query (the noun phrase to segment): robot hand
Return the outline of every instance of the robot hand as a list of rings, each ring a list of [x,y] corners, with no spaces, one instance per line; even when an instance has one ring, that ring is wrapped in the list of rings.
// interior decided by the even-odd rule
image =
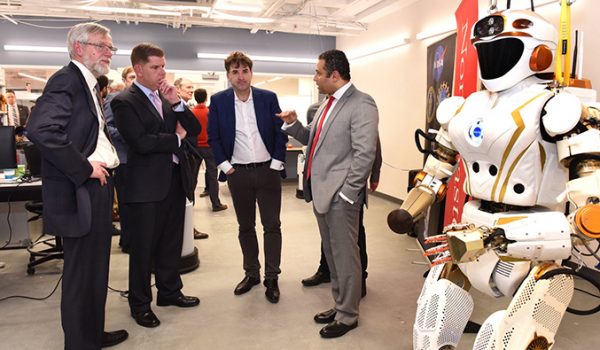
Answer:
[[[446,184],[433,176],[429,175],[422,170],[415,178],[416,187],[411,190],[400,208],[390,212],[387,219],[389,227],[395,232],[401,234],[410,232],[415,222],[424,216],[427,210],[436,200],[440,200],[444,197],[446,190]]]
[[[504,234],[504,230],[500,228],[476,227],[473,225],[452,225],[447,228],[443,234],[426,238],[424,243],[428,244],[437,243],[438,245],[425,251],[424,256],[438,255],[438,257],[432,261],[433,265],[443,264],[448,262],[459,263],[464,263],[476,260],[480,256],[489,250],[502,247],[509,243]]]
[[[457,167],[457,154],[448,138],[447,131],[443,128],[438,130],[435,139],[428,136],[421,130],[417,130],[415,134],[415,140],[420,151],[428,155],[423,170],[415,176],[413,185],[415,186],[408,194],[406,199],[400,208],[390,212],[387,219],[388,225],[392,231],[400,234],[410,232],[415,222],[424,216],[428,208],[437,201],[441,201],[444,198],[447,188],[445,180],[453,174]],[[419,136],[424,136],[433,144],[433,151],[426,150],[420,145]]]

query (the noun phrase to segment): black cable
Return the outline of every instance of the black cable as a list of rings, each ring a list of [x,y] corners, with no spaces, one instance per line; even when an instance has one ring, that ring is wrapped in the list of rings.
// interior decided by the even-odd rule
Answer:
[[[15,298],[19,298],[31,300],[42,301],[47,299],[53,295],[57,289],[63,277],[62,273],[61,276],[57,282],[54,288],[50,293],[50,294],[44,297],[39,298],[35,297],[18,295],[8,296],[9,297],[0,298],[0,302],[10,299]]]
[[[4,245],[0,247],[0,249],[2,249],[6,247],[11,243],[12,239],[12,226],[10,221],[11,207],[11,196],[12,192],[9,192],[7,196],[7,201],[6,201],[8,208],[8,209],[6,217],[7,223],[9,230],[9,235],[8,239]],[[20,183],[19,182],[15,188],[17,188],[22,184]]]
[[[573,288],[577,291],[581,292],[585,294],[587,294],[593,297],[600,299],[600,295],[594,294],[588,291],[584,290],[580,288]]]
[[[108,284],[108,289],[111,291],[118,293],[121,297],[128,298],[129,292],[128,290],[120,290],[113,288],[109,285]]]

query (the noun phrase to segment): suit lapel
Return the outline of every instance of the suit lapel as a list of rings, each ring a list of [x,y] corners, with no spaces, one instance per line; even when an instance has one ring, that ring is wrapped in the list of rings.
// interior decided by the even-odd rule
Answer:
[[[131,89],[130,87],[130,92],[138,101],[145,108],[161,122],[163,122],[163,120],[155,107],[149,99],[144,93],[136,84],[132,84]],[[164,101],[163,104],[163,115],[165,115],[164,106]]]
[[[95,104],[89,88],[85,79],[82,72],[80,70],[74,63],[70,62],[69,65],[77,74],[78,77],[84,88],[90,110],[95,118],[97,119],[98,117],[96,106]]]
[[[333,109],[330,113],[329,118],[325,122],[325,123],[322,127],[321,133],[315,149],[315,154],[323,143],[326,138],[330,127],[333,123],[339,114],[339,111],[342,110],[345,104],[355,90],[354,85],[351,85],[337,102]],[[324,109],[324,103],[321,107]],[[323,117],[322,115],[319,119]],[[314,139],[314,134],[312,136]],[[319,112],[322,113],[322,110]]]

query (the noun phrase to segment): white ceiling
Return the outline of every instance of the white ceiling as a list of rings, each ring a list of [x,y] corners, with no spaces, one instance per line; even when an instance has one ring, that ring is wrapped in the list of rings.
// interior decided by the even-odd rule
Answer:
[[[13,16],[57,17],[93,20],[108,20],[131,23],[160,23],[184,30],[193,26],[245,28],[254,33],[258,31],[297,33],[319,35],[355,35],[368,30],[369,23],[419,0],[176,0],[42,0],[0,0],[0,20],[5,21],[30,22],[36,19],[26,19]]]

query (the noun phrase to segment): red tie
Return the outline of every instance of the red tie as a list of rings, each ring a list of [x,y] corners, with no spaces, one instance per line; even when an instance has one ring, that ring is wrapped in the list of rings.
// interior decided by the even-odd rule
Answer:
[[[310,177],[312,162],[315,151],[317,145],[324,121],[331,106],[334,100],[334,96],[330,96],[327,104],[323,112],[319,121],[311,147],[310,155],[309,155],[307,168],[306,175],[306,180],[310,179]]]

